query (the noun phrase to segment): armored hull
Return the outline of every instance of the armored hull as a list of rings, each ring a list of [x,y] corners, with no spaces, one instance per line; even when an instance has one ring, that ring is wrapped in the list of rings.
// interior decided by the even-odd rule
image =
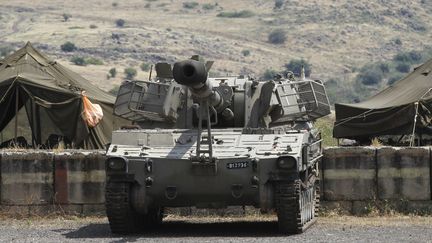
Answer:
[[[172,81],[167,83],[149,82],[143,84],[125,83],[120,90],[117,102],[117,114],[126,117],[138,117],[141,129],[126,129],[113,132],[113,142],[107,150],[107,185],[106,198],[107,213],[112,231],[116,233],[135,232],[162,222],[163,208],[191,206],[202,208],[223,208],[229,206],[254,206],[263,212],[276,211],[281,232],[290,233],[302,232],[314,222],[319,200],[318,163],[322,156],[320,135],[312,126],[311,120],[329,112],[327,96],[321,82],[310,80],[300,82],[286,79],[263,82],[258,82],[243,78],[226,78],[210,79],[206,77],[198,80],[186,78],[182,79],[179,85]],[[176,68],[190,74],[189,61]],[[192,62],[192,72],[204,67],[195,68],[196,63]],[[160,99],[159,103],[152,102],[154,95]],[[151,90],[159,92],[155,94]]]

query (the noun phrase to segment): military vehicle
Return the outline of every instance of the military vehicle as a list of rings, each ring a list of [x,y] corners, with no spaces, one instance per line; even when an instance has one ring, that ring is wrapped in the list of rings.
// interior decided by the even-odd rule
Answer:
[[[319,176],[318,163],[322,156],[320,133],[312,127],[312,121],[331,112],[323,82],[302,77],[296,78],[291,75],[277,77],[269,81],[259,81],[244,77],[228,77],[208,78],[208,72],[213,62],[202,63],[196,58],[175,63],[173,67],[165,62],[156,65],[157,78],[152,81],[136,81],[124,82],[120,87],[115,105],[115,114],[133,121],[135,126],[113,132],[112,143],[107,150],[106,210],[112,233],[125,234],[151,228],[162,222],[164,208],[186,207],[209,208],[224,208],[228,206],[254,206],[264,212],[277,212],[279,231],[290,234],[302,232],[315,222],[319,199]]]

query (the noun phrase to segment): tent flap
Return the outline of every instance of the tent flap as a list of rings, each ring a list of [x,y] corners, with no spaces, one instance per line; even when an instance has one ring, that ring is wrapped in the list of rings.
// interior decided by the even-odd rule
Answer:
[[[32,133],[33,144],[42,145],[54,137],[62,137],[76,148],[101,149],[110,141],[114,118],[112,114],[115,97],[91,84],[88,80],[62,66],[58,63],[50,60],[33,48],[29,42],[24,47],[2,60],[0,67],[0,115],[0,131],[2,131],[15,116],[17,108],[25,107]],[[101,105],[104,115],[102,121],[95,128],[89,129],[82,117],[83,109],[81,91],[85,91],[90,100],[95,103]]]
[[[416,127],[415,131],[429,131],[432,129],[423,129],[428,127],[432,118],[431,110],[432,106],[432,75],[429,74],[432,67],[432,59],[431,59],[416,69],[406,77],[402,79],[365,101],[355,104],[335,104],[336,118],[332,135],[336,138],[344,138],[357,139],[370,138],[383,135],[403,135],[412,134],[414,123]],[[414,121],[417,113],[417,121]]]

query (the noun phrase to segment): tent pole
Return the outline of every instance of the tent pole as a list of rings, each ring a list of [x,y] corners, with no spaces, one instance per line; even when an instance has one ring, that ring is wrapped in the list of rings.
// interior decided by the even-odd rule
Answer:
[[[418,108],[419,102],[416,102],[414,103],[415,107],[415,114],[413,124],[413,129],[411,137],[410,146],[411,148],[414,144],[415,136],[415,130],[417,119],[418,112]]]
[[[15,143],[17,142],[18,126],[18,112],[19,104],[18,106],[19,98],[19,88],[17,84],[16,89],[16,93],[15,98],[16,96],[15,103],[15,130],[14,128],[15,136]]]
[[[35,120],[36,128],[37,136],[36,134],[37,145],[41,145],[42,144],[41,137],[41,131],[40,114],[40,110],[39,106],[35,105]]]
[[[35,129],[35,105],[34,101],[32,101],[31,114],[32,125],[31,129],[32,135],[32,146],[34,150],[36,147]]]

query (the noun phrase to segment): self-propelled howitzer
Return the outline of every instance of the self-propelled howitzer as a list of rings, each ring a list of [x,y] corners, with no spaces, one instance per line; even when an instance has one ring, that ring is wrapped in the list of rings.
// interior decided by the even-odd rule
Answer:
[[[111,230],[116,233],[126,233],[133,232],[161,222],[164,207],[223,208],[229,206],[255,206],[263,212],[276,211],[281,232],[290,233],[302,232],[315,221],[319,198],[318,163],[322,156],[320,135],[312,126],[314,120],[330,113],[330,108],[325,90],[321,81],[308,79],[278,76],[268,81],[258,81],[243,77],[227,77],[209,78],[208,74],[211,64],[192,60],[175,63],[173,70],[169,64],[156,64],[157,78],[153,81],[140,81],[126,82],[120,87],[115,106],[115,114],[134,121],[137,129],[125,129],[114,132],[112,143],[107,151],[107,171],[106,204]]]

